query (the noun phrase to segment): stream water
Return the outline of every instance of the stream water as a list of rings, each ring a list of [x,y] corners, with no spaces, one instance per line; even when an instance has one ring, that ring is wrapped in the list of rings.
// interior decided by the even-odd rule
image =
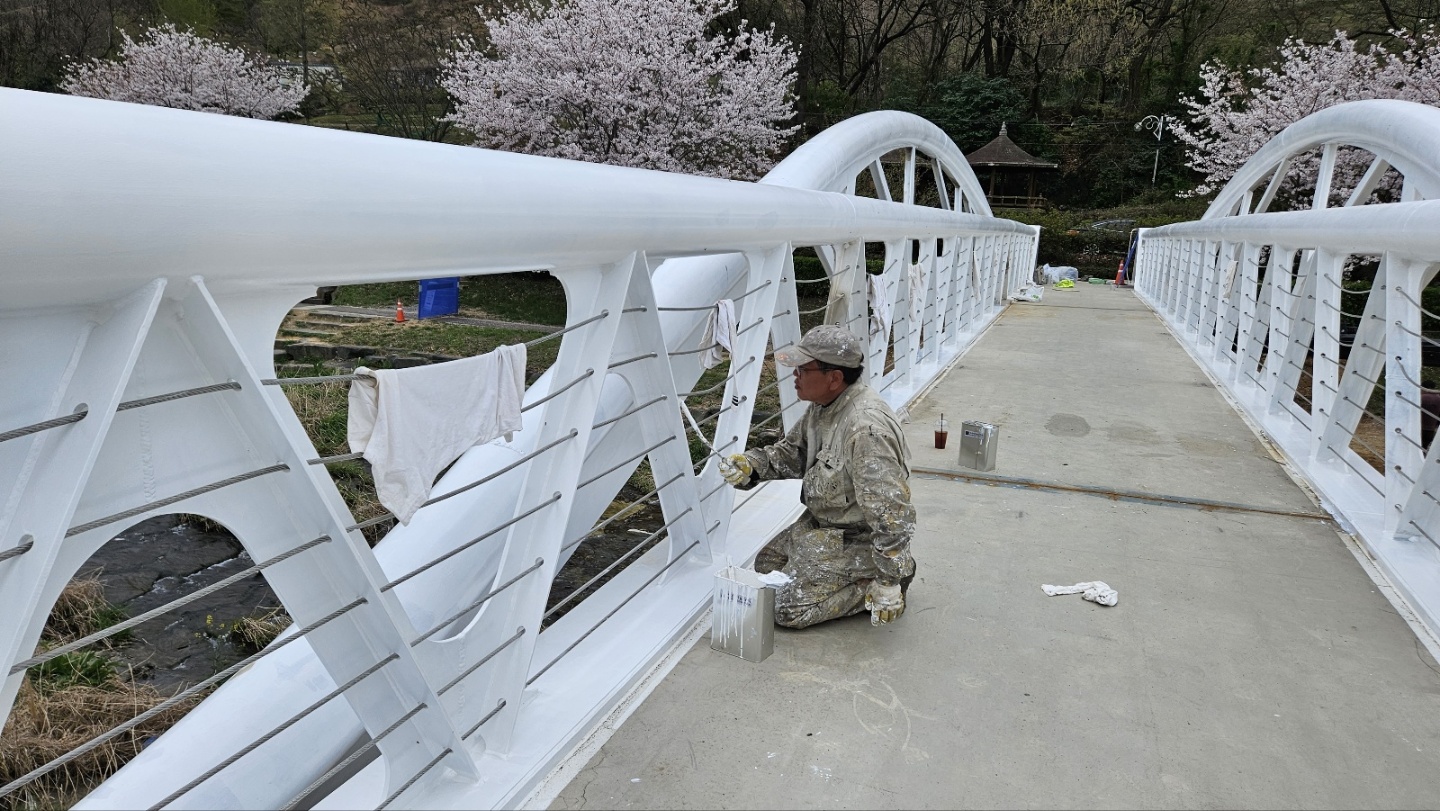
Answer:
[[[173,514],[150,519],[131,527],[100,549],[80,571],[80,575],[99,575],[107,600],[133,617],[251,567],[252,561],[232,534],[204,523]],[[261,617],[274,611],[282,605],[260,574],[239,581],[182,608],[135,627],[130,641],[105,653],[129,671],[132,679],[169,693],[208,677],[253,653],[230,637],[230,628],[241,617]],[[606,532],[582,543],[555,578],[547,606],[554,606],[637,545],[664,522],[659,510],[653,507],[608,526]],[[611,573],[587,589],[587,594],[609,579]],[[579,601],[570,601],[550,622]],[[615,571],[640,556],[636,552]]]

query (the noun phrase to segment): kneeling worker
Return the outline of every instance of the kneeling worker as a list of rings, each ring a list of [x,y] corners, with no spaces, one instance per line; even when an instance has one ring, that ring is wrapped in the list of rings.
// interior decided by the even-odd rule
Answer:
[[[806,512],[758,554],[754,568],[761,573],[780,570],[794,578],[776,591],[776,624],[798,629],[869,609],[873,625],[899,619],[905,608],[905,594],[916,569],[910,550],[915,518],[909,490],[909,451],[898,420],[884,400],[861,379],[864,343],[854,334],[841,326],[823,325],[811,329],[797,345],[775,352],[777,362],[794,368],[793,381],[799,399],[812,403],[799,423],[784,438],[770,445],[730,456],[719,467],[728,483],[743,489],[768,479],[803,478],[801,496]]]

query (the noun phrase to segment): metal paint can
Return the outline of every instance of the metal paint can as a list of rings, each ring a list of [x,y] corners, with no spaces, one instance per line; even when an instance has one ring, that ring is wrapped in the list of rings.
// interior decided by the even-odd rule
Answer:
[[[711,648],[756,663],[764,661],[774,650],[774,611],[775,591],[761,582],[755,571],[731,565],[717,573],[712,604]]]

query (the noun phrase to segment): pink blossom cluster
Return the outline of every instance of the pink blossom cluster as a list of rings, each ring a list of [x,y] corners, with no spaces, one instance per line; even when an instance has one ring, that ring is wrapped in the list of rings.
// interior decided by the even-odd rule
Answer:
[[[1216,61],[1201,66],[1202,83],[1197,97],[1183,96],[1179,99],[1188,110],[1190,122],[1177,124],[1171,130],[1186,147],[1187,165],[1204,175],[1203,181],[1185,195],[1204,195],[1221,188],[1252,155],[1287,126],[1322,108],[1361,99],[1399,99],[1440,106],[1440,37],[1433,26],[1418,35],[1404,31],[1391,32],[1403,50],[1390,51],[1377,44],[1364,48],[1338,30],[1333,40],[1320,46],[1289,38],[1273,65],[1243,72]],[[1358,147],[1340,149],[1328,198],[1331,204],[1342,204],[1374,157]],[[1295,158],[1281,193],[1292,206],[1308,206],[1318,177],[1319,150]],[[1382,192],[1393,193],[1399,178],[1391,171],[1381,184]]]
[[[757,178],[771,166],[780,147],[797,127],[785,125],[794,115],[793,81],[797,58],[788,41],[770,31],[747,30],[743,20],[736,35],[706,35],[707,23],[734,9],[733,0],[567,0],[535,12],[517,11],[487,21],[492,51],[483,53],[472,40],[463,41],[442,60],[441,83],[454,99],[455,109],[447,118],[475,135],[477,146],[593,162],[741,179]]]
[[[265,59],[167,24],[146,30],[137,41],[122,31],[124,42],[115,61],[97,59],[70,65],[60,86],[69,94],[152,105],[265,119],[296,110],[310,89],[298,81],[288,82],[284,69],[270,66]]]

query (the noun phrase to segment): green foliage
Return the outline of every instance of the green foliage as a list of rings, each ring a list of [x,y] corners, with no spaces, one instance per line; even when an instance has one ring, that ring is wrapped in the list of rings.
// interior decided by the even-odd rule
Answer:
[[[463,314],[478,317],[559,326],[566,322],[566,303],[564,290],[559,280],[547,273],[539,272],[513,273],[465,277],[461,279],[459,301]],[[342,286],[335,291],[333,304],[366,307],[393,307],[398,299],[410,307],[418,298],[419,282],[393,282],[376,284]]]
[[[1032,146],[1043,149],[1049,138],[1048,129],[1037,124],[1026,122],[1028,104],[1022,93],[1008,80],[1002,77],[988,78],[976,73],[963,73],[939,82],[931,91],[932,102],[917,105],[908,99],[895,98],[895,106],[910,110],[930,120],[945,131],[964,152],[972,152],[997,137],[1002,124],[1007,124],[1008,136],[1033,154]]]
[[[30,672],[36,687],[41,693],[52,693],[73,686],[101,687],[114,679],[117,673],[114,663],[105,657],[89,651],[73,651],[59,656],[33,668]]]
[[[195,34],[206,37],[212,36],[219,17],[217,6],[210,0],[158,0],[157,4],[160,12],[166,20],[173,23],[182,30],[186,28],[193,30]]]

